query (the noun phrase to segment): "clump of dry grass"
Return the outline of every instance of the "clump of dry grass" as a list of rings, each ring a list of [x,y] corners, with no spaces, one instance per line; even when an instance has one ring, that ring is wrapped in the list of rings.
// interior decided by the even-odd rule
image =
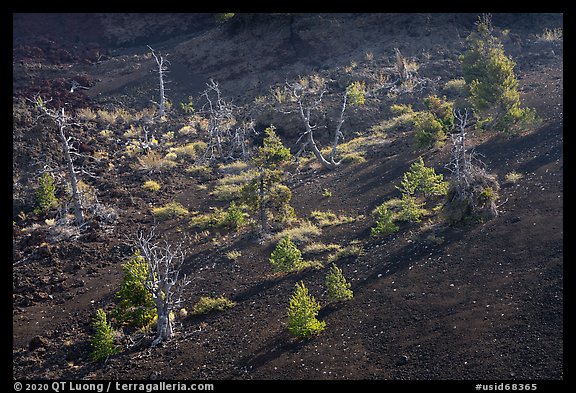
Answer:
[[[181,218],[187,216],[190,212],[183,206],[179,203],[174,201],[170,202],[163,206],[154,208],[152,210],[152,214],[159,220],[166,220],[176,218]]]
[[[278,241],[284,237],[288,237],[295,243],[304,243],[310,241],[313,237],[318,236],[322,233],[321,229],[309,221],[303,221],[298,227],[290,228],[284,230],[278,233],[273,236],[273,240]]]
[[[551,29],[545,28],[542,34],[536,35],[537,41],[544,42],[554,42],[559,41],[563,39],[563,29],[561,28],[557,28]]]
[[[146,154],[142,156],[138,157],[137,164],[133,168],[138,170],[142,170],[150,172],[161,171],[172,168],[176,166],[175,162],[168,159],[162,157],[158,152],[151,150]]]
[[[312,218],[320,228],[328,226],[334,226],[343,224],[355,221],[354,218],[343,215],[338,215],[330,211],[321,211],[315,210],[310,213]]]

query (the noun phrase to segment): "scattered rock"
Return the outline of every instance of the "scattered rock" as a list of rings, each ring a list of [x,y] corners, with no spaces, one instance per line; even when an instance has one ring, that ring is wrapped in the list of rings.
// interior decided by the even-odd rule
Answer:
[[[28,346],[29,351],[34,351],[40,348],[46,348],[49,346],[49,342],[45,337],[41,336],[34,336],[30,341],[28,345]]]
[[[397,360],[395,364],[397,365],[395,366],[401,366],[407,364],[409,360],[409,357],[406,355],[401,355]]]

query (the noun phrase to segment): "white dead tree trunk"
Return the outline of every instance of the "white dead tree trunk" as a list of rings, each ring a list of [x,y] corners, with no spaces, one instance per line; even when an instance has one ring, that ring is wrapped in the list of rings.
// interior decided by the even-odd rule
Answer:
[[[452,206],[457,213],[458,218],[467,214],[472,214],[481,213],[489,217],[496,217],[498,214],[496,203],[496,194],[499,189],[499,185],[495,176],[486,172],[484,163],[477,157],[477,153],[472,150],[468,150],[466,144],[466,129],[468,118],[468,111],[466,108],[463,113],[454,109],[454,115],[455,119],[458,123],[457,127],[459,131],[451,134],[452,148],[451,161],[444,166],[452,173],[450,181],[449,199],[447,204]],[[488,189],[492,197],[486,198]]]
[[[166,109],[165,82],[164,78],[167,71],[167,67],[170,63],[164,55],[158,54],[149,46],[148,47],[152,53],[152,54],[156,61],[159,80],[159,88],[160,102],[151,101],[158,105],[158,117],[161,117],[165,115]]]
[[[250,118],[243,121],[238,121],[240,108],[224,100],[221,93],[218,83],[211,79],[207,84],[207,88],[201,95],[206,101],[200,111],[206,113],[208,120],[208,139],[207,148],[203,156],[203,160],[233,160],[239,157],[245,160],[249,157],[248,140],[249,133],[256,133],[254,121]]]
[[[331,170],[335,169],[340,165],[340,161],[335,160],[338,145],[340,140],[344,138],[341,128],[345,120],[344,114],[347,107],[348,93],[347,89],[343,94],[342,103],[340,109],[338,121],[332,137],[332,147],[327,157],[323,155],[314,138],[314,131],[321,127],[317,124],[313,124],[311,116],[313,111],[320,111],[323,107],[323,101],[324,95],[328,92],[326,88],[324,79],[319,77],[309,79],[304,79],[292,84],[286,83],[291,95],[290,99],[291,103],[298,105],[296,110],[299,114],[305,128],[304,132],[297,141],[298,144],[303,138],[302,146],[295,156],[299,157],[308,147],[320,163],[326,168]],[[295,111],[288,109],[281,112],[288,114]]]
[[[70,142],[71,142],[72,138],[66,135],[65,130],[70,125],[80,125],[73,122],[71,117],[65,114],[64,108],[59,108],[58,110],[47,108],[46,103],[51,101],[50,99],[46,102],[39,97],[34,100],[31,100],[37,108],[54,121],[58,127],[60,140],[66,163],[68,178],[72,194],[72,199],[74,207],[75,223],[79,226],[84,223],[84,215],[81,197],[78,188],[77,171],[74,166],[72,155],[76,153]]]
[[[165,240],[163,245],[156,241],[154,229],[147,235],[139,233],[136,243],[136,247],[140,250],[141,254],[146,260],[148,267],[148,274],[143,284],[152,296],[156,306],[157,312],[157,336],[151,345],[155,346],[164,341],[168,340],[172,337],[173,333],[172,321],[170,319],[170,313],[178,307],[182,301],[182,289],[190,282],[185,274],[180,273],[186,256],[181,243],[174,247]]]

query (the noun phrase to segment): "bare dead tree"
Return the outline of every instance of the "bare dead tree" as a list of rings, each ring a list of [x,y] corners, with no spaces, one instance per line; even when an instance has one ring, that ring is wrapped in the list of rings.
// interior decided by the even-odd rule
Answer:
[[[401,53],[399,49],[398,48],[394,48],[396,62],[395,66],[401,80],[406,81],[411,79],[412,77],[412,73],[408,66],[406,59]]]
[[[468,110],[464,108],[464,114],[459,110],[454,110],[454,118],[458,122],[457,131],[451,134],[452,150],[450,162],[444,166],[452,173],[447,203],[449,215],[457,221],[470,214],[481,214],[488,217],[494,217],[498,215],[496,202],[499,185],[495,176],[486,172],[484,163],[478,158],[479,154],[472,149],[468,149],[466,145],[466,129],[468,118]]]
[[[208,119],[208,139],[207,148],[202,158],[209,161],[218,160],[233,160],[239,158],[246,160],[249,156],[249,135],[255,132],[255,122],[249,117],[244,118],[241,114],[241,108],[225,100],[222,96],[218,83],[211,79],[207,85],[207,89],[200,95],[206,101],[201,108],[201,112],[205,113]]]
[[[71,88],[69,92],[72,93],[77,89],[80,89],[89,90],[89,87],[82,86],[76,81],[74,80],[73,79]]]
[[[148,266],[148,273],[142,284],[151,295],[155,303],[157,312],[157,335],[151,346],[156,345],[171,338],[173,334],[172,322],[169,314],[182,303],[182,289],[191,282],[186,275],[181,273],[182,268],[186,255],[180,242],[174,247],[166,241],[161,243],[155,239],[154,227],[146,236],[142,231],[138,234],[135,245],[140,251]]]
[[[302,145],[295,157],[299,157],[309,148],[321,164],[327,169],[334,170],[340,165],[340,161],[336,161],[337,149],[339,142],[345,138],[341,130],[345,119],[344,115],[347,108],[348,98],[349,94],[348,89],[343,93],[337,123],[332,135],[331,149],[326,158],[318,146],[314,137],[314,131],[324,127],[317,124],[313,119],[313,113],[325,110],[325,106],[323,100],[328,91],[326,84],[326,80],[320,76],[316,75],[309,78],[303,78],[293,83],[286,82],[287,90],[290,96],[283,105],[282,112],[288,114],[295,112],[299,114],[304,126],[304,131],[300,136],[296,143],[302,142]]]
[[[49,108],[45,105],[53,100],[44,101],[41,97],[37,97],[33,100],[29,99],[42,114],[47,116],[58,126],[60,140],[66,164],[68,178],[72,194],[72,198],[74,207],[75,223],[79,226],[84,223],[84,214],[81,197],[78,188],[77,174],[80,172],[75,169],[72,155],[79,154],[71,143],[73,137],[66,135],[65,129],[70,126],[79,126],[80,124],[74,122],[71,116],[66,114],[64,108],[54,109]]]
[[[164,78],[168,69],[167,67],[171,63],[166,59],[166,55],[158,54],[150,46],[146,46],[151,50],[152,55],[156,61],[159,80],[159,88],[160,102],[151,101],[158,106],[158,117],[161,117],[165,115],[166,107],[166,101],[165,90],[166,92],[165,84],[166,82]]]

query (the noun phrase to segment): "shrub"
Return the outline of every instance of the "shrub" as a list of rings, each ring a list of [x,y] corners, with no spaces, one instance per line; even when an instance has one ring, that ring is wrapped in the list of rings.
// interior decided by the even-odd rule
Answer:
[[[292,194],[289,188],[282,183],[284,173],[282,169],[289,161],[291,157],[290,149],[285,147],[280,138],[275,132],[275,127],[271,126],[264,130],[265,135],[262,146],[255,151],[251,162],[256,168],[257,174],[241,188],[241,196],[243,201],[254,215],[258,217],[261,236],[269,231],[269,218],[272,218],[275,222],[280,223],[290,220],[295,216],[293,208],[289,204]]]
[[[455,96],[459,96],[467,94],[467,88],[466,81],[462,78],[458,78],[460,79],[453,79],[446,82],[443,87],[443,91],[447,93]]]
[[[433,113],[426,111],[420,112],[413,116],[414,123],[416,143],[418,147],[431,147],[435,146],[438,147],[442,146],[447,136],[442,122],[436,118],[436,117]]]
[[[305,338],[321,333],[325,329],[326,325],[325,321],[319,321],[316,317],[321,307],[314,297],[308,294],[308,290],[301,280],[297,285],[291,298],[287,313],[288,317],[288,330],[294,335],[298,337]]]
[[[486,172],[483,167],[473,167],[468,175],[465,183],[461,184],[454,180],[450,181],[450,185],[447,195],[447,200],[444,206],[443,211],[445,218],[451,224],[455,224],[470,219],[477,220],[475,219],[484,220],[494,217],[498,215],[496,203],[500,187],[495,176]]]
[[[231,308],[236,304],[232,301],[224,296],[219,297],[215,298],[202,296],[196,304],[192,307],[191,313],[195,315],[207,313],[213,311],[224,311]]]
[[[140,328],[148,326],[152,322],[156,315],[156,307],[151,294],[145,287],[143,283],[148,279],[149,269],[147,262],[138,249],[134,254],[123,266],[123,276],[121,288],[115,295],[120,300],[112,314],[118,322],[123,323]]]
[[[287,272],[298,269],[303,262],[301,251],[297,247],[291,240],[290,237],[284,237],[276,246],[269,259],[270,262],[273,266],[275,271]]]
[[[188,97],[188,102],[181,102],[180,105],[181,110],[186,114],[193,114],[195,110],[193,103],[193,97],[191,96]]]
[[[114,343],[114,331],[107,319],[106,314],[102,308],[97,310],[93,323],[94,332],[90,340],[91,352],[91,358],[96,361],[106,360],[110,356],[118,353],[119,350]]]
[[[491,127],[500,131],[506,131],[518,124],[522,125],[535,120],[535,113],[532,109],[520,108],[520,95],[518,91],[518,82],[514,73],[515,62],[505,55],[502,44],[498,38],[492,35],[492,25],[489,17],[483,16],[476,22],[476,30],[471,32],[467,39],[469,50],[460,57],[462,64],[464,78],[469,87],[470,94],[469,98],[475,113],[479,120],[479,126],[486,128]]]
[[[365,102],[366,88],[365,83],[361,81],[357,81],[349,85],[346,90],[347,97],[348,101],[351,106],[356,106],[363,105]]]
[[[55,190],[54,179],[51,174],[46,172],[39,177],[38,182],[38,187],[36,191],[36,207],[34,211],[35,214],[41,214],[46,213],[49,209],[53,207],[57,204],[58,200],[55,195]]]
[[[149,180],[145,182],[144,182],[143,186],[142,186],[145,190],[153,192],[159,191],[161,187],[159,183],[153,180]]]
[[[448,182],[443,181],[443,174],[436,174],[434,168],[425,167],[423,159],[420,155],[417,161],[411,164],[409,171],[404,173],[399,190],[403,193],[414,196],[419,195],[426,197],[433,195],[437,196],[446,195],[447,192]]]
[[[339,268],[333,263],[328,274],[327,274],[325,279],[325,283],[330,301],[341,302],[349,300],[353,298],[353,292],[350,288],[351,284],[347,282],[343,274],[341,269]]]
[[[383,203],[376,208],[377,219],[376,222],[376,226],[371,228],[371,235],[375,237],[377,236],[386,235],[397,232],[399,230],[399,226],[394,223],[394,214],[388,207],[386,203]]]
[[[235,202],[231,202],[230,206],[228,208],[225,213],[223,221],[223,225],[232,228],[236,230],[240,228],[245,225],[246,221],[245,215],[241,208],[237,206]]]
[[[417,198],[408,194],[403,194],[403,195],[400,201],[400,210],[398,213],[397,218],[400,220],[410,222],[420,222],[422,217],[428,214],[427,210],[422,207],[426,204],[423,202],[418,202]]]
[[[446,97],[440,98],[434,95],[430,95],[424,99],[424,103],[428,110],[442,123],[444,132],[449,133],[453,129],[454,125],[454,115],[453,111],[454,107],[453,103],[446,101]]]
[[[165,205],[161,207],[157,207],[152,209],[152,213],[156,218],[160,220],[164,220],[184,217],[189,214],[188,210],[179,203],[177,202],[170,202]]]

